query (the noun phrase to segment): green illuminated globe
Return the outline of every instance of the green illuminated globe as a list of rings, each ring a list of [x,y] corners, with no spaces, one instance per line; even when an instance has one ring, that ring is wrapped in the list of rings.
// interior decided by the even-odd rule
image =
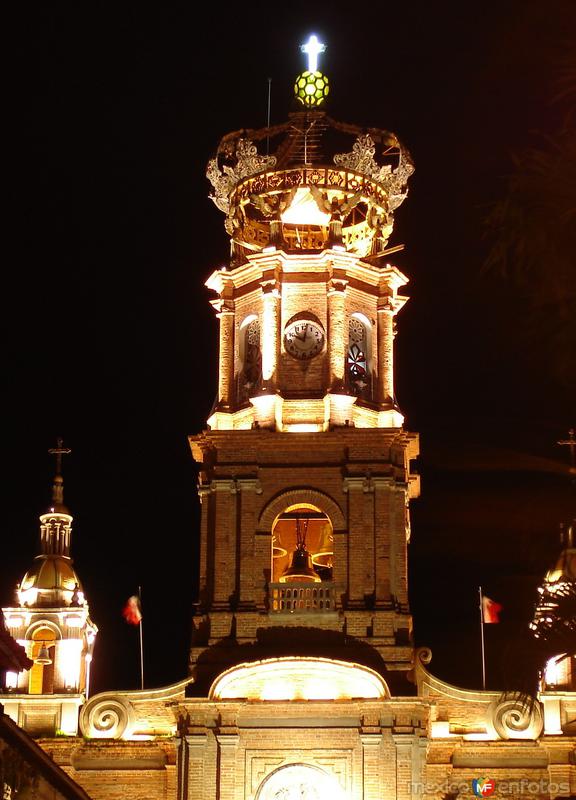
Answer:
[[[306,70],[297,77],[294,87],[294,93],[298,100],[303,104],[310,107],[319,106],[324,100],[329,92],[329,82],[327,77],[318,71],[310,71]]]

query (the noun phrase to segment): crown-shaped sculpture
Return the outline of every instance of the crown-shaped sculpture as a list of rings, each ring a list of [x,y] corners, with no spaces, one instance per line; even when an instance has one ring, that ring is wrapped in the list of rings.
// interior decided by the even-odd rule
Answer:
[[[407,182],[414,169],[409,153],[394,134],[388,131],[337,122],[316,106],[290,113],[286,123],[261,129],[235,131],[222,138],[215,157],[208,162],[207,175],[213,187],[211,198],[226,217],[225,226],[232,243],[232,256],[235,263],[241,263],[247,254],[273,248],[287,251],[335,248],[349,251],[361,257],[378,257],[387,252],[387,243],[392,231],[394,212],[407,196]]]

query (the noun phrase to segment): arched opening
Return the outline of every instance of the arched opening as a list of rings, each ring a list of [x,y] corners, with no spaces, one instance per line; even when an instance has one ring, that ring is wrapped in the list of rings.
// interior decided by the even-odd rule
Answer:
[[[56,633],[49,627],[39,627],[32,633],[32,645],[30,657],[34,662],[29,674],[29,694],[50,694],[54,692],[54,667],[56,647]]]
[[[238,390],[239,400],[243,401],[257,393],[261,386],[262,374],[262,363],[261,340],[260,321],[256,315],[250,315],[243,320],[240,326],[239,337],[239,349],[240,369],[238,381]]]
[[[348,326],[348,344],[346,362],[347,383],[350,391],[360,397],[370,399],[372,395],[371,343],[371,324],[367,317],[360,313],[355,313],[350,316]]]
[[[288,507],[277,517],[272,527],[271,606],[273,611],[320,611],[333,610],[332,580],[333,576],[334,541],[332,525],[327,515],[316,506],[305,502]]]
[[[315,766],[301,763],[284,765],[271,773],[262,782],[255,796],[256,800],[345,800],[346,795],[335,777]]]

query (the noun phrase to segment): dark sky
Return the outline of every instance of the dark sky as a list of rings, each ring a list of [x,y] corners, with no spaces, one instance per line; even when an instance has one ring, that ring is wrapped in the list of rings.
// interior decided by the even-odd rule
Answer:
[[[396,390],[409,429],[421,432],[422,499],[413,504],[411,591],[417,643],[433,647],[432,671],[459,684],[478,685],[480,673],[476,592],[479,583],[505,606],[502,624],[488,630],[489,679],[497,686],[508,644],[530,617],[537,582],[553,554],[559,523],[575,514],[574,487],[569,482],[567,453],[555,444],[576,421],[575,340],[551,353],[550,334],[558,312],[553,303],[544,317],[535,313],[530,290],[482,269],[489,245],[482,220],[504,192],[514,153],[562,127],[566,107],[552,101],[563,57],[574,51],[574,3],[510,1],[480,5],[436,3],[370,4],[311,3],[207,5],[200,14],[189,4],[45,4],[14,19],[10,27],[8,94],[4,102],[10,196],[2,291],[4,491],[0,599],[5,605],[38,549],[37,516],[48,503],[52,465],[46,452],[59,434],[74,449],[65,466],[66,499],[75,517],[72,553],[100,631],[94,661],[94,689],[137,687],[139,678],[136,630],[126,627],[119,614],[125,599],[143,585],[147,684],[159,686],[185,677],[198,529],[195,470],[186,436],[202,430],[215,393],[217,326],[203,281],[227,258],[228,246],[222,216],[209,199],[205,167],[222,135],[234,129],[265,125],[268,78],[272,77],[272,123],[285,121],[294,78],[304,65],[298,47],[313,31],[328,45],[320,66],[331,79],[330,115],[337,119],[394,130],[411,150],[416,166],[408,198],[398,213],[392,244],[407,244],[394,263],[409,276],[411,301],[398,318]]]

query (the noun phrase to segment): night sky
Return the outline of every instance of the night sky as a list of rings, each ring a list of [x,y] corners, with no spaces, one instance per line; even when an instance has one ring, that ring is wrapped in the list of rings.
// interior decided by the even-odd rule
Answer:
[[[292,81],[305,65],[298,46],[314,31],[328,46],[319,66],[331,79],[330,115],[339,120],[394,130],[411,151],[416,165],[408,199],[398,211],[391,245],[406,244],[393,262],[411,278],[405,292],[412,298],[397,320],[396,390],[407,428],[421,433],[422,498],[412,504],[411,597],[417,644],[433,648],[432,672],[460,685],[480,686],[477,584],[504,606],[501,625],[487,629],[488,683],[498,688],[514,638],[531,617],[537,582],[555,555],[559,523],[575,516],[576,503],[567,450],[555,444],[576,422],[576,333],[572,317],[568,337],[553,338],[571,286],[576,286],[576,241],[571,256],[572,274],[545,309],[536,302],[538,279],[521,282],[483,267],[491,244],[483,221],[502,196],[517,153],[555,134],[566,122],[570,97],[557,100],[564,62],[575,54],[576,16],[574,2],[520,0],[475,4],[238,3],[233,6],[206,3],[201,20],[194,8],[142,3],[43,4],[13,19],[8,27],[9,70],[4,110],[9,189],[2,295],[3,451],[4,465],[0,602],[11,605],[14,588],[39,550],[37,517],[48,505],[53,464],[46,451],[60,435],[74,451],[65,461],[65,498],[75,518],[72,551],[99,632],[93,668],[93,690],[139,686],[137,632],[120,618],[124,601],[143,585],[146,685],[163,686],[186,676],[192,603],[195,599],[198,528],[197,475],[186,437],[203,429],[216,389],[217,325],[204,282],[229,254],[222,216],[210,200],[205,168],[222,135],[235,129],[265,126],[268,77],[272,78],[272,124],[284,121],[291,108]]]

